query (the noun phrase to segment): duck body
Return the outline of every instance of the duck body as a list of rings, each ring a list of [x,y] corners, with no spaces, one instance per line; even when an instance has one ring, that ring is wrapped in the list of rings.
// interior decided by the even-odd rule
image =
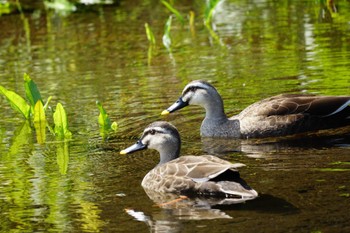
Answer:
[[[121,154],[125,154],[148,148],[157,150],[160,154],[160,163],[149,172],[145,176],[141,184],[144,189],[165,193],[175,193],[190,196],[208,196],[218,198],[226,198],[240,200],[248,200],[256,198],[258,194],[254,189],[250,188],[248,184],[241,178],[237,168],[246,165],[239,163],[231,163],[214,156],[209,155],[195,156],[188,155],[179,157],[181,141],[177,129],[169,123],[160,121],[153,123],[146,128],[139,141],[121,152]]]
[[[149,172],[144,178],[142,182],[142,186],[147,189],[154,190],[161,192],[177,193],[190,196],[196,195],[222,197],[248,198],[253,196],[257,196],[257,193],[247,185],[245,181],[241,179],[237,168],[245,165],[239,163],[233,164],[226,161],[210,155],[203,155],[201,156],[182,156],[165,164],[156,167]]]
[[[284,136],[320,130],[336,128],[350,125],[350,96],[324,96],[293,94],[283,94],[264,99],[249,106],[240,113],[230,118],[225,115],[221,97],[217,91],[212,85],[205,81],[198,80],[190,82],[184,89],[182,95],[175,103],[161,114],[171,113],[188,105],[199,105],[206,109],[206,114],[201,126],[201,136],[206,137],[258,138]]]

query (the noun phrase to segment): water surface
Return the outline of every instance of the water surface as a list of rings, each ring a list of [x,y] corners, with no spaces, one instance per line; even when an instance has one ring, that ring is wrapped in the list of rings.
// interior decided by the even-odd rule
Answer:
[[[44,99],[53,96],[51,103],[52,109],[59,101],[65,107],[73,137],[72,142],[59,142],[48,132],[46,143],[38,144],[33,128],[12,110],[4,98],[0,98],[0,207],[1,232],[150,232],[336,232],[349,232],[350,184],[349,135],[316,139],[285,141],[208,140],[199,138],[199,129],[204,113],[202,109],[192,106],[164,118],[159,113],[176,100],[187,83],[195,78],[211,81],[222,95],[228,115],[233,115],[257,100],[280,93],[311,93],[329,95],[350,95],[350,3],[344,0],[334,1],[335,5],[328,5],[323,1],[243,1],[227,0],[219,4],[215,12],[211,30],[203,25],[204,4],[200,1],[176,1],[176,7],[185,15],[191,11],[195,12],[195,23],[192,29],[186,20],[184,26],[174,17],[171,31],[172,49],[170,53],[162,44],[164,25],[170,13],[157,1],[121,1],[120,5],[91,7],[92,10],[61,14],[57,12],[38,9],[0,16],[0,84],[24,97],[23,72],[28,73],[37,84]],[[209,208],[202,202],[183,201],[174,206],[159,207],[147,195],[140,185],[142,178],[159,161],[156,151],[146,151],[124,156],[119,155],[119,151],[134,143],[146,125],[160,119],[165,119],[177,126],[183,138],[182,154],[200,154],[211,153],[233,162],[245,163],[247,167],[240,169],[242,177],[261,195],[256,200],[234,205]],[[107,140],[101,138],[97,121],[98,113],[95,100],[101,101],[113,121],[118,121],[119,131]],[[156,36],[156,45],[150,49],[143,26],[148,22]]]

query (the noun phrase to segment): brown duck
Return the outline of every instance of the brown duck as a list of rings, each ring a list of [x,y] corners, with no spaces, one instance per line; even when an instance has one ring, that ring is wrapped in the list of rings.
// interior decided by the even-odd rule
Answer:
[[[176,193],[189,196],[204,196],[227,199],[228,202],[239,202],[243,200],[250,200],[255,198],[259,195],[255,190],[249,187],[245,181],[241,179],[237,168],[246,165],[239,163],[233,164],[214,156],[209,155],[195,156],[183,156],[179,157],[181,143],[180,136],[176,128],[172,124],[163,121],[159,121],[151,124],[145,129],[140,139],[133,145],[121,151],[120,154],[126,154],[148,148],[157,150],[160,155],[160,161],[158,165],[149,172],[144,178],[141,184],[144,188],[153,191],[167,193]]]

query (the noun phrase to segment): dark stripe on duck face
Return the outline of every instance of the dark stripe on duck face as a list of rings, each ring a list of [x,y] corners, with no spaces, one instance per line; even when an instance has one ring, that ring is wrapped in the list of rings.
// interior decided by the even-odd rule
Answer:
[[[193,93],[197,91],[195,90],[202,89],[206,90],[206,88],[197,86],[191,86],[189,87],[185,90],[184,89],[183,95],[184,97],[187,93],[192,92],[193,92]]]

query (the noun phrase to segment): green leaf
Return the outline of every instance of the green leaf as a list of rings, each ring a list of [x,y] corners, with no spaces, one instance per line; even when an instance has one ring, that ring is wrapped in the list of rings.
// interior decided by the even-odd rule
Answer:
[[[54,130],[56,137],[60,138],[61,139],[70,139],[72,135],[70,131],[68,129],[68,125],[67,116],[62,104],[58,103],[56,107],[56,109],[53,116],[54,120],[55,127]]]
[[[183,26],[184,22],[184,18],[171,4],[166,1],[163,0],[161,1],[164,6],[165,4],[165,6],[168,10],[174,14],[181,23]]]
[[[105,131],[105,132],[110,130],[111,128],[111,122],[109,117],[102,105],[99,101],[96,101],[96,103],[99,109],[100,113],[98,119],[98,120],[100,127],[101,130]]]
[[[49,97],[46,102],[44,106],[44,107],[45,112],[47,108],[50,101],[51,101],[52,97],[53,96],[49,96]]]
[[[150,43],[154,45],[156,43],[154,35],[149,25],[147,24],[149,23],[145,23],[145,27],[147,38]]]
[[[210,0],[206,1],[205,18],[205,24],[208,25],[209,25],[212,19],[213,13],[216,7],[222,0]]]
[[[111,126],[112,129],[116,132],[117,131],[119,126],[118,126],[117,122],[113,122]]]
[[[172,16],[169,16],[169,17],[165,25],[164,34],[162,40],[163,40],[163,44],[170,52],[171,50],[171,38],[170,33],[172,20]]]
[[[39,100],[38,100],[34,108],[34,116],[33,120],[34,126],[36,133],[37,138],[37,142],[41,144],[46,142],[46,118],[44,108],[42,102]]]
[[[12,91],[7,90],[7,89],[1,86],[0,87],[0,93],[4,95],[7,99],[10,104],[11,107],[16,111],[20,113],[27,119],[29,119],[30,114],[31,110],[30,106],[27,103],[23,98],[14,92]]]
[[[35,83],[29,76],[29,75],[25,73],[24,75],[24,79],[25,83],[24,84],[25,88],[26,96],[30,103],[33,108],[35,104],[36,104],[38,100],[42,101],[41,95],[38,89],[36,84]]]

